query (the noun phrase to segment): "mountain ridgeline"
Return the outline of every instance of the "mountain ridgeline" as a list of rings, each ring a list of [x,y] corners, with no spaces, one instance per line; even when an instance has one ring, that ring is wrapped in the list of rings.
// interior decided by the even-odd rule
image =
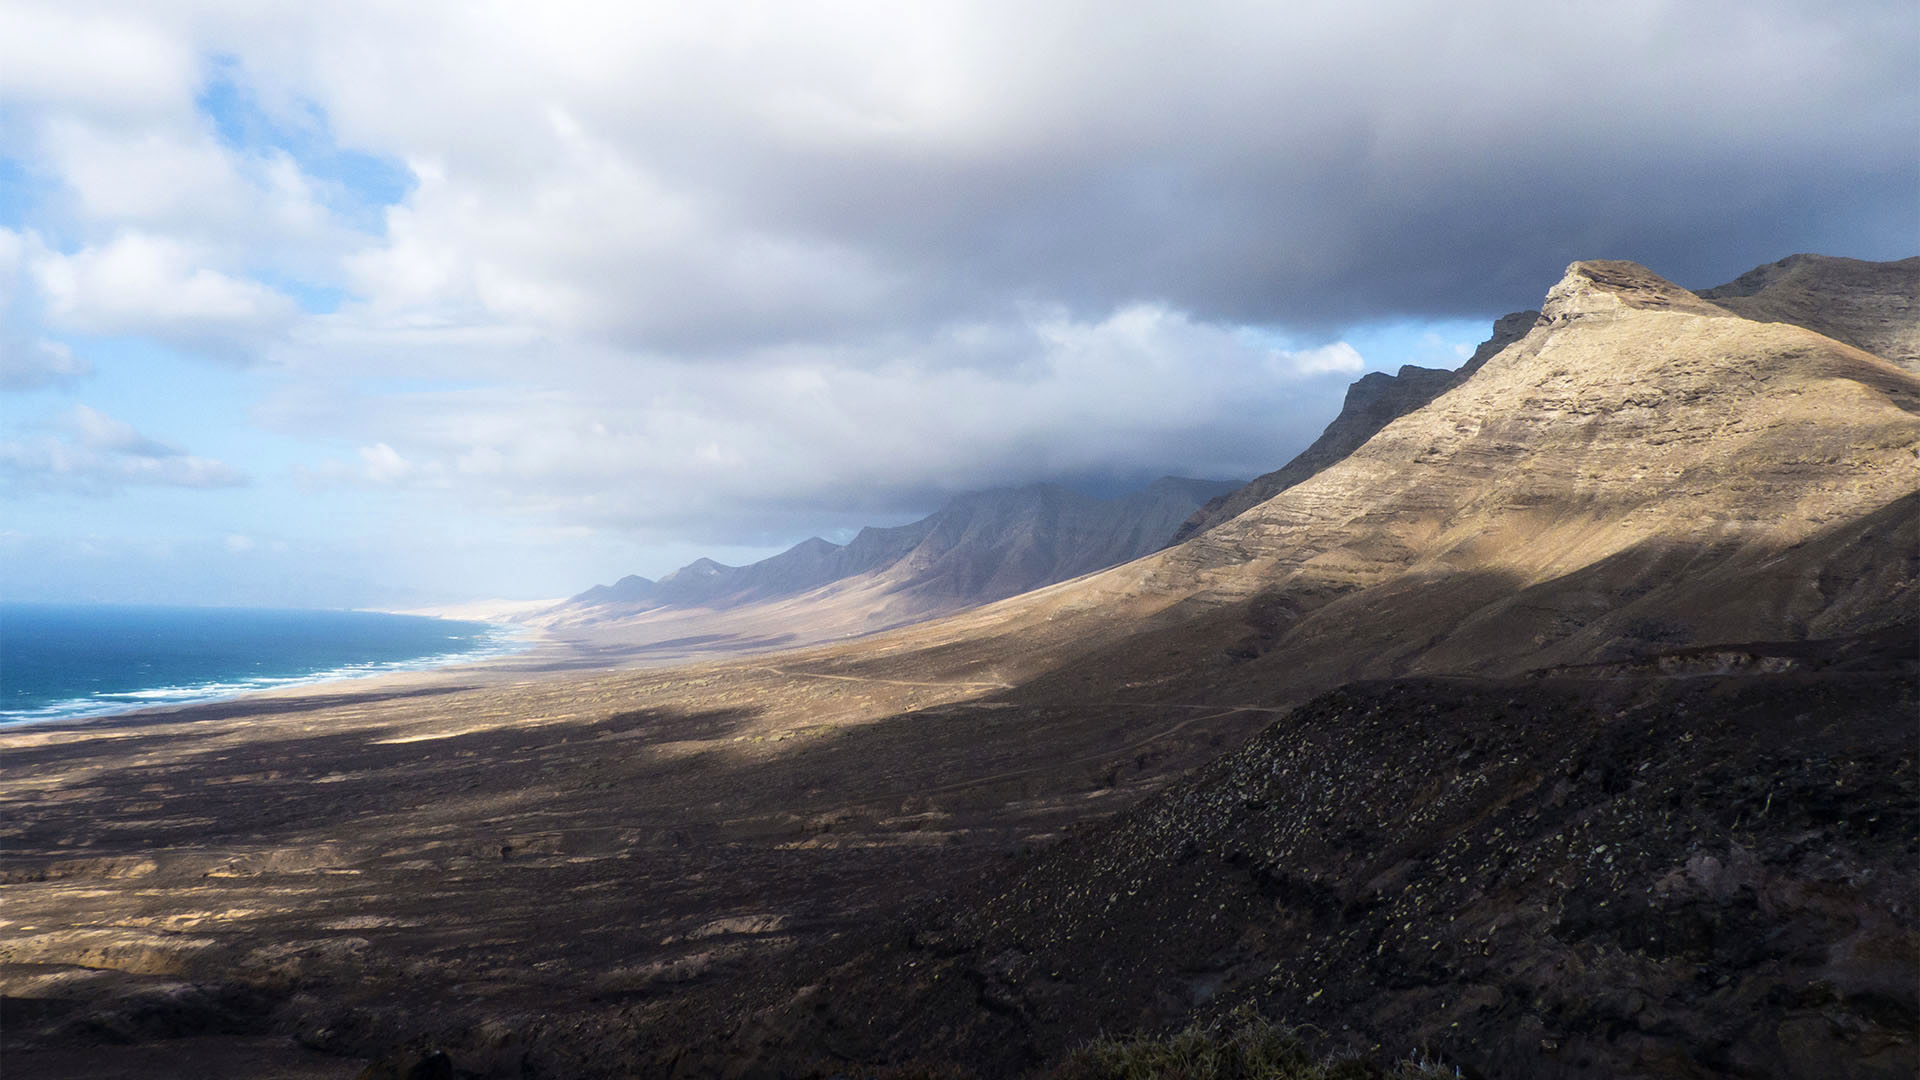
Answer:
[[[1242,485],[1167,477],[1123,499],[1099,499],[1051,484],[963,494],[926,519],[900,526],[864,529],[845,546],[814,537],[772,558],[737,568],[703,558],[656,581],[636,576],[587,590],[537,619],[551,627],[618,627],[630,637],[698,646],[691,652],[788,647],[891,628],[986,604],[1182,545],[1253,510],[1349,459],[1392,425],[1461,390],[1496,412],[1515,404],[1488,390],[1481,371],[1499,357],[1570,316],[1526,309],[1497,318],[1488,337],[1456,371],[1405,365],[1395,374],[1371,372],[1349,386],[1341,411],[1309,447],[1280,468]],[[1636,268],[1600,294],[1630,296],[1629,306],[1741,317],[1743,322],[1794,325],[1912,372],[1920,369],[1920,258],[1884,263],[1801,254],[1758,268],[1727,284],[1693,293]],[[1583,265],[1605,279],[1604,260]]]
[[[1392,421],[1422,407],[1473,374],[1490,358],[1530,331],[1541,312],[1530,310],[1507,314],[1495,321],[1492,333],[1457,371],[1405,365],[1394,376],[1381,372],[1368,373],[1349,387],[1341,411],[1313,444],[1281,468],[1263,475],[1241,488],[1215,498],[1186,520],[1170,539],[1170,546],[1184,541],[1267,500],[1344,458]]]
[[[1233,483],[1168,477],[1123,498],[1101,499],[1050,483],[961,494],[927,518],[897,527],[862,529],[847,545],[840,545],[815,537],[771,558],[738,568],[702,558],[655,581],[636,576],[587,590],[569,601],[565,609],[579,619],[615,619],[662,607],[728,609],[785,599],[839,584],[881,584],[894,607],[924,615],[997,600],[1137,558],[1160,548],[1177,525],[1203,502],[1237,486]]]
[[[1793,323],[1874,354],[1912,372],[1920,373],[1920,257],[1880,263],[1818,255],[1798,254],[1753,270],[1724,285],[1699,291],[1698,295],[1728,310],[1757,321]]]

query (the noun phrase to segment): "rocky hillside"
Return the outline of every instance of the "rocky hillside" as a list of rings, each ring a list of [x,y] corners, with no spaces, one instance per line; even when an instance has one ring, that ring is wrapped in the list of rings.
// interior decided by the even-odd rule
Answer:
[[[1089,694],[1101,679],[1159,688],[1186,686],[1310,694],[1356,679],[1445,672],[1504,674],[1693,644],[1843,635],[1901,619],[1916,603],[1915,493],[1920,490],[1920,379],[1881,358],[1796,325],[1748,320],[1628,262],[1578,262],[1550,292],[1537,325],[1460,385],[1385,427],[1347,457],[1240,515],[1153,557],[940,623],[939,639],[994,658],[1000,670],[1073,681]]]
[[[1341,410],[1315,442],[1280,469],[1257,478],[1245,486],[1212,499],[1182,523],[1170,539],[1170,544],[1180,543],[1271,498],[1344,458],[1392,421],[1422,407],[1479,369],[1492,356],[1527,334],[1540,314],[1536,311],[1521,311],[1501,317],[1494,325],[1493,332],[1457,371],[1403,365],[1395,376],[1379,372],[1368,373],[1349,387]]]
[[[1724,285],[1697,293],[1725,308],[1752,319],[1793,323],[1870,352],[1912,371],[1920,372],[1920,257],[1881,263],[1800,253],[1756,269]]]
[[[1920,959],[1920,922],[1911,902],[1920,887],[1920,788],[1912,765],[1916,627],[1910,625],[1846,641],[1713,648],[1517,680],[1413,680],[1357,685],[1320,697],[1183,784],[964,896],[919,910],[874,944],[824,950],[803,982],[833,989],[769,1007],[763,1030],[785,1021],[796,1037],[760,1063],[771,1074],[811,1060],[942,1061],[1001,1077],[1043,1065],[1099,1032],[1166,1030],[1248,1005],[1319,1034],[1326,1049],[1392,1059],[1417,1049],[1477,1077],[1899,1077],[1920,1066],[1914,978]]]
[[[1743,319],[1628,262],[1577,263],[1551,292],[1536,328],[1450,392],[1387,427],[1340,463],[1142,567],[1160,582],[1217,596],[1290,594],[1295,614],[1269,627],[1263,648],[1284,649],[1337,629],[1347,638],[1364,625],[1372,674],[1410,670],[1486,670],[1590,659],[1607,649],[1848,632],[1867,607],[1883,611],[1911,588],[1912,563],[1896,550],[1868,558],[1860,580],[1816,575],[1807,558],[1839,558],[1847,523],[1866,519],[1920,488],[1914,454],[1920,443],[1920,380],[1878,357],[1799,327]],[[1419,658],[1386,644],[1404,634],[1418,642]],[[1413,592],[1427,598],[1415,609],[1402,603]]]

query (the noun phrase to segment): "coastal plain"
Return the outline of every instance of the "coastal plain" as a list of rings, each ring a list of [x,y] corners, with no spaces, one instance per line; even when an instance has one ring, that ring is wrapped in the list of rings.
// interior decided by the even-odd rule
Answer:
[[[557,658],[337,685],[90,724],[38,725],[2,735],[7,904],[0,932],[12,1037],[32,1029],[80,1039],[86,1050],[9,1048],[8,1063],[48,1074],[98,1075],[120,1056],[134,1075],[154,1075],[150,1039],[198,1036],[193,1052],[178,1044],[180,1076],[227,1055],[258,1068],[259,1035],[300,1010],[305,1044],[365,1056],[402,1037],[425,999],[440,1020],[544,1014],[668,996],[678,986],[770,963],[803,941],[855,929],[906,893],[973,876],[1143,794],[1273,718],[1271,704],[1087,702],[1073,708],[1012,703],[991,673],[926,672],[913,663],[847,672],[803,654],[677,669],[590,674],[527,671]],[[354,1075],[333,1056],[286,1075]],[[283,1069],[305,1059],[296,1042],[283,1043]]]

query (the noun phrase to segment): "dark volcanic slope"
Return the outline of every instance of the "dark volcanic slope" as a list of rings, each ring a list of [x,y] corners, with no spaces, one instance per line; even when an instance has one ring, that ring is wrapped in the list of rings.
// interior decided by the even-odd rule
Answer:
[[[1525,336],[1540,315],[1536,310],[1506,314],[1494,323],[1493,333],[1457,372],[1404,365],[1395,376],[1373,371],[1349,386],[1340,412],[1313,444],[1278,470],[1259,477],[1240,488],[1214,498],[1184,521],[1168,543],[1178,544],[1277,495],[1343,459],[1392,421],[1419,409],[1475,371],[1496,353]]]
[[[1881,263],[1801,253],[1758,268],[1724,285],[1701,291],[1697,294],[1750,319],[1797,324],[1880,356],[1911,371],[1920,372],[1920,257]]]
[[[1045,1061],[1098,1032],[1173,1026],[1250,1002],[1266,1013],[1317,1026],[1334,1044],[1394,1057],[1423,1046],[1480,1076],[1695,1076],[1872,1077],[1913,1075],[1920,957],[1920,821],[1913,727],[1916,705],[1915,627],[1864,640],[1702,649],[1645,662],[1513,680],[1419,680],[1357,685],[1322,696],[1191,779],[962,900],[923,911],[874,948],[800,977],[815,988],[759,1020],[796,1036],[762,1065],[776,1073],[816,1055],[859,1061],[950,1060],[1003,1076]]]

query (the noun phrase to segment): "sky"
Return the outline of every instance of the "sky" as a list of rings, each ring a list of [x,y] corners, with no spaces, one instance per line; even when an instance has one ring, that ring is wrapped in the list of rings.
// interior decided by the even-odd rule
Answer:
[[[1920,253],[1920,6],[1893,2],[1335,3],[613,3],[0,0],[0,598],[20,600],[401,607],[475,599],[560,597],[632,572],[655,577],[700,555],[744,563],[806,538],[915,519],[959,491],[1048,480],[1111,491],[1164,474],[1243,479],[1278,467],[1317,435],[1362,372],[1458,364],[1499,314],[1533,306],[1575,258],[1631,258],[1684,285],[1705,288],[1797,251],[1887,260]]]

